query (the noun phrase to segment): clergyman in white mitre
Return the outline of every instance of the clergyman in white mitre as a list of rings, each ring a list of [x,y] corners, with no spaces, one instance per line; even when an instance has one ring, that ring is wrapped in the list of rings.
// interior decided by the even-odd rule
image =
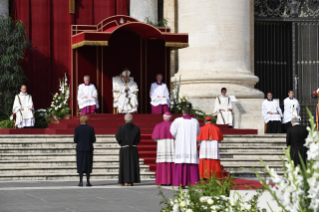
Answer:
[[[221,91],[221,95],[217,97],[216,96],[214,111],[214,115],[218,117],[217,118],[216,124],[222,124],[227,125],[230,127],[228,128],[233,128],[233,123],[232,104],[231,99],[230,97],[226,95],[227,90],[226,88],[222,88]]]
[[[32,96],[31,95],[27,93],[27,87],[24,85],[22,85],[20,90],[21,92],[15,96],[15,98],[13,108],[13,113],[16,114],[16,120],[15,125],[19,128],[29,127],[33,127],[35,123],[34,114],[34,109],[33,105]]]
[[[133,113],[137,111],[138,105],[137,95],[138,87],[136,83],[130,77],[131,72],[127,69],[124,69],[124,70],[121,75],[122,75],[121,79],[115,86],[113,91],[116,93],[115,96],[114,102],[118,109],[118,113]]]
[[[169,112],[169,107],[170,103],[169,92],[166,84],[162,82],[163,77],[161,74],[157,74],[156,79],[157,81],[151,84],[150,95],[151,100],[152,114],[164,114],[165,112]]]
[[[98,97],[98,93],[96,87],[92,84],[90,84],[90,76],[86,75],[85,77],[84,75],[84,83],[79,85],[78,90],[77,100],[78,100],[79,107],[81,110],[81,114],[83,115],[95,113],[95,110],[99,108]]]
[[[264,122],[267,124],[267,128],[266,133],[281,133],[282,131],[281,126],[281,122],[282,112],[280,106],[279,108],[279,103],[275,100],[273,100],[273,97],[271,92],[268,92],[267,95],[267,99],[263,101],[262,106],[262,114],[264,118]]]

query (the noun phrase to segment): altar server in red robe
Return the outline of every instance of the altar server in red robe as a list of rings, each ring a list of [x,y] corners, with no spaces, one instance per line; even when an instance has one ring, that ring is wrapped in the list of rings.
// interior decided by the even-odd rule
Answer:
[[[152,139],[157,141],[156,174],[156,184],[159,185],[171,185],[173,180],[174,165],[175,149],[175,142],[174,138],[170,132],[171,122],[170,123],[171,113],[167,112],[163,115],[164,121],[156,125],[153,131],[152,138]]]
[[[318,102],[316,108],[315,117],[317,131],[318,129],[319,119],[318,115],[319,111],[319,87],[318,89],[312,92],[311,97],[314,99],[318,99]]]
[[[157,74],[156,78],[156,82],[151,85],[150,93],[152,112],[152,114],[164,114],[164,113],[169,111],[170,103],[169,92],[166,84],[162,82],[163,77],[161,74]]]
[[[205,125],[200,128],[200,134],[197,138],[197,139],[200,143],[199,170],[201,179],[202,178],[209,178],[215,175],[219,178],[223,177],[222,176],[222,172],[220,163],[219,144],[223,139],[223,136],[219,128],[213,124],[212,125],[212,121],[211,117],[206,117],[205,121]]]

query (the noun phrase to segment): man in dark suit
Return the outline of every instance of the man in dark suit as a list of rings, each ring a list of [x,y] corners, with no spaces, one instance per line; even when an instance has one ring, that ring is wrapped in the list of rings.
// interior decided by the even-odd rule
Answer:
[[[287,147],[290,146],[290,154],[291,158],[295,165],[295,166],[300,165],[301,169],[301,162],[299,158],[299,154],[300,154],[306,166],[307,154],[308,148],[304,147],[305,142],[305,138],[306,139],[308,135],[308,131],[305,126],[300,125],[299,122],[300,120],[297,118],[293,118],[291,121],[292,127],[291,127],[287,130],[287,134],[286,139]]]
[[[90,173],[92,173],[93,157],[93,150],[94,152],[93,144],[96,140],[94,128],[88,125],[87,126],[88,117],[84,115],[80,117],[80,119],[81,125],[75,128],[74,139],[74,143],[77,143],[76,149],[77,171],[79,174],[80,178],[80,182],[78,186],[83,186],[83,173],[86,173],[87,179],[87,186],[92,186],[90,182]]]

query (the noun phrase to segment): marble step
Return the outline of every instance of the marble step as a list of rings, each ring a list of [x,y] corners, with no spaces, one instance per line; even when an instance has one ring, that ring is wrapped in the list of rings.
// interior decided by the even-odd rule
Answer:
[[[0,160],[0,166],[1,168],[8,167],[49,167],[47,166],[54,167],[69,166],[73,166],[77,163],[76,162],[75,158],[71,160],[70,159],[54,160],[31,160],[33,159],[25,160]],[[94,166],[102,166],[115,165],[119,165],[119,159],[118,157],[116,158],[104,158],[100,159],[98,158],[94,158],[93,161]],[[143,159],[140,159],[140,165],[144,165]]]
[[[48,172],[42,174],[38,173],[16,174],[0,174],[0,181],[23,180],[78,180],[79,178],[78,174],[75,172],[55,173]],[[91,180],[100,179],[118,179],[118,172],[95,172],[91,173]],[[140,176],[141,180],[145,180],[154,179],[155,177],[155,173],[151,172],[140,172]]]
[[[37,173],[41,174],[50,173],[70,173],[74,172],[77,173],[77,169],[75,164],[71,165],[73,166],[57,166],[59,167],[53,166],[32,166],[16,167],[18,166],[12,167],[2,167],[1,170],[1,174],[24,174]],[[92,172],[104,172],[108,173],[119,172],[119,165],[115,165],[99,166],[93,164],[93,168]],[[148,166],[144,165],[140,165],[140,172],[146,172],[150,171]]]
[[[255,173],[256,172],[250,171],[230,171],[230,174],[233,175],[238,178],[244,178],[246,177],[253,178],[251,177],[255,178],[257,177]],[[263,171],[257,171],[260,176],[264,178],[269,178],[269,177],[268,173],[267,173]],[[284,175],[284,171],[280,170],[281,171],[277,171],[275,172],[279,175]]]
[[[253,165],[248,165],[246,166],[242,164],[227,165],[221,164],[224,166],[224,170],[232,172],[233,171],[249,171],[253,172],[255,168],[256,171],[265,171],[265,167],[261,164],[258,165],[258,164],[251,166]],[[266,164],[270,167],[268,168],[272,168],[276,171],[283,171],[283,168],[282,164],[274,165],[270,165]]]

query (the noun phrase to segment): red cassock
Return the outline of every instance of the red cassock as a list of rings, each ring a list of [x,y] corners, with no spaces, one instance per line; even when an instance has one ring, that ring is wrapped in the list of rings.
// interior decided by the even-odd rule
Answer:
[[[222,176],[222,171],[220,163],[218,147],[218,143],[215,142],[217,141],[219,142],[223,140],[223,136],[219,128],[211,123],[208,123],[204,125],[206,126],[202,126],[200,130],[200,134],[197,138],[197,140],[201,142],[201,147],[201,151],[206,151],[205,154],[200,154],[199,166],[199,170],[201,178],[209,178],[215,175],[219,178],[223,177]],[[205,145],[207,145],[213,146],[214,144],[209,144],[209,142],[213,142],[215,143],[216,147],[212,150],[211,148],[204,149],[206,148],[202,142],[205,142]],[[213,151],[214,152],[207,152],[209,151]]]

